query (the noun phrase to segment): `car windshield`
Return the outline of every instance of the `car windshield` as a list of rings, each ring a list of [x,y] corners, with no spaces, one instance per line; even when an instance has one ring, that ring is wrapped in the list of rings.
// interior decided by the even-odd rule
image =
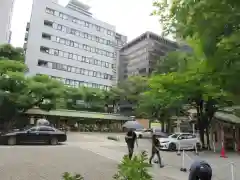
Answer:
[[[175,139],[181,134],[172,134],[174,135],[170,135],[169,138],[174,138]]]
[[[140,129],[138,129],[134,131],[138,132],[142,132],[144,130]]]

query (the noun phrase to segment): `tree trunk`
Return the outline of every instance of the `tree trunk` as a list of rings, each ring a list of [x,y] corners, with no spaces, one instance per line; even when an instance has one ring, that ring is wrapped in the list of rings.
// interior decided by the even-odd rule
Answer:
[[[209,130],[209,125],[208,127],[207,125],[206,130],[207,144],[207,149],[210,150],[211,149],[210,145],[210,141]]]
[[[161,128],[162,132],[166,132],[165,125],[165,121],[163,120],[160,121],[161,125]]]
[[[171,131],[171,120],[169,119],[168,118],[167,123],[166,133],[170,133]]]
[[[203,106],[203,102],[200,101],[197,106],[196,108],[197,112],[197,120],[198,126],[200,137],[201,142],[204,148],[205,145],[204,136],[204,125],[202,121]]]

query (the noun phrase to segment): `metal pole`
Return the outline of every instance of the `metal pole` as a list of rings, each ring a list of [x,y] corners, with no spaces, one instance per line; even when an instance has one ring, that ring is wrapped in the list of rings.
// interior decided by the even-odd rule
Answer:
[[[184,158],[185,154],[184,150],[183,149],[182,158],[182,168],[184,168],[185,164],[185,156]]]
[[[234,163],[231,163],[231,180],[235,180],[234,173]]]
[[[188,170],[185,168],[185,152],[183,149],[182,156],[182,162],[181,166],[180,171],[185,172]]]
[[[177,154],[179,157],[181,154],[180,149],[181,145],[179,141],[178,145],[178,149]]]
[[[194,124],[193,122],[192,127],[193,134],[195,134],[195,122]]]
[[[195,154],[198,155],[200,155],[198,153],[197,144],[195,144]]]
[[[213,148],[214,154],[216,151],[215,140],[214,142],[213,140]]]

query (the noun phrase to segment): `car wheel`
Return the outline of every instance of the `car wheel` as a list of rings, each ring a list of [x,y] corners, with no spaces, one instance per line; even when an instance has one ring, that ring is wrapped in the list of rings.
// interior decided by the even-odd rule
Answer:
[[[57,145],[58,143],[58,139],[55,137],[51,137],[50,142],[51,145]]]
[[[141,133],[138,137],[141,139],[142,137]]]
[[[8,138],[7,144],[12,146],[15,145],[16,145],[16,137],[14,136],[12,136]]]
[[[176,151],[177,149],[177,147],[175,143],[170,143],[168,149],[171,151]]]

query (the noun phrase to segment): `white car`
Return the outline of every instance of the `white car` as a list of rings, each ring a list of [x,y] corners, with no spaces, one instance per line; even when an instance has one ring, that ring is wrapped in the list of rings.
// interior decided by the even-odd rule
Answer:
[[[196,149],[201,149],[202,146],[201,145],[200,139],[194,134],[190,133],[176,133],[171,135],[167,138],[159,138],[160,144],[160,148],[164,150],[168,150],[173,151],[180,149],[182,150],[186,150],[195,149],[196,146],[198,148]]]
[[[152,130],[150,129],[142,129],[140,130],[136,130],[135,132],[137,136],[137,138],[151,138],[152,136]]]

